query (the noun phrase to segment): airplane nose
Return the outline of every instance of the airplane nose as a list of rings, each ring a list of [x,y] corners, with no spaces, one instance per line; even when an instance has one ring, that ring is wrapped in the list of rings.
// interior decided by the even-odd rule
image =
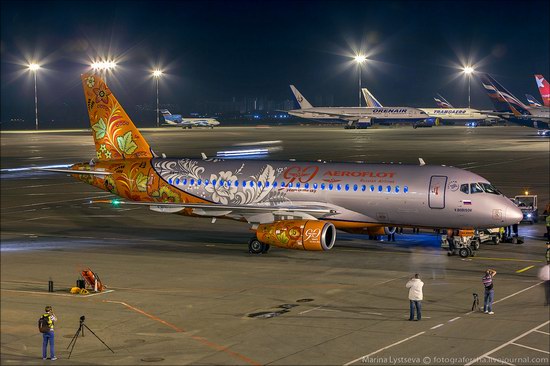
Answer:
[[[514,205],[509,205],[507,209],[506,216],[507,221],[508,221],[513,224],[519,223],[523,218],[523,214],[521,210],[517,207]]]

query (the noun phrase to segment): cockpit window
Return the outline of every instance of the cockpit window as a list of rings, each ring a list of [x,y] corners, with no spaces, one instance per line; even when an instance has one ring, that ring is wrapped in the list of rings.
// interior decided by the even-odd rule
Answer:
[[[485,192],[491,194],[499,195],[500,193],[495,187],[490,184],[486,183],[480,183],[482,186]]]
[[[469,194],[469,184],[462,184],[460,187],[460,191],[466,194]]]
[[[483,193],[484,191],[480,184],[478,183],[471,183],[470,186],[470,193],[472,194],[479,193]]]

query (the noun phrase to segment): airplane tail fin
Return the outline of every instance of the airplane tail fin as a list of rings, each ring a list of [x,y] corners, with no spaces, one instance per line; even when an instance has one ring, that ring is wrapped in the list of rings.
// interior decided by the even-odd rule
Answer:
[[[367,107],[383,107],[382,105],[373,95],[367,88],[362,88],[362,93],[364,98],[366,102]]]
[[[525,95],[528,102],[529,106],[534,107],[539,107],[543,106],[532,96],[533,95],[527,94]]]
[[[160,113],[164,116],[168,116],[172,115],[170,111],[167,109],[160,109]]]
[[[528,107],[520,101],[500,84],[490,75],[481,73],[480,77],[483,87],[493,103],[497,112],[511,112],[515,114],[525,115],[529,115]]]
[[[437,105],[441,108],[447,109],[450,108],[454,108],[444,97],[439,94],[434,95],[434,99]]]
[[[103,79],[99,75],[91,74],[82,74],[81,78],[83,86],[86,103],[91,125],[96,149],[97,157],[100,161],[137,158],[150,158],[154,156],[149,145],[124,110],[118,101],[107,86]]]
[[[290,85],[290,87],[295,98],[295,101],[298,103],[299,109],[306,109],[313,108],[313,107],[305,98],[295,87],[294,85]]]
[[[544,106],[550,107],[550,84],[545,79],[542,75],[535,75],[535,77]]]

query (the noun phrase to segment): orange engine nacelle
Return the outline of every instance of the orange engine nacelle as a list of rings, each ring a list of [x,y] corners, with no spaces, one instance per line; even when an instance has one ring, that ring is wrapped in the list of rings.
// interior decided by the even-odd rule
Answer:
[[[333,247],[336,236],[336,231],[334,225],[329,222],[310,220],[285,220],[267,224],[260,224],[256,232],[256,237],[260,242],[278,247],[290,249],[297,249],[313,251],[329,250]]]

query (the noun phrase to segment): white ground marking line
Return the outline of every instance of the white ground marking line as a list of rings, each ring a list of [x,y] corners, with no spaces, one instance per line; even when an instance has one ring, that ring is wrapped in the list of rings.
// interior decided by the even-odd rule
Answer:
[[[104,195],[99,195],[88,197],[84,197],[75,199],[65,200],[61,200],[49,202],[37,203],[30,204],[17,206],[7,207],[2,207],[2,210],[6,209],[13,209],[25,207],[39,206],[42,205],[49,205],[57,203],[71,202],[76,201],[83,201],[93,199],[112,196],[112,194],[102,194]]]
[[[543,353],[548,354],[550,354],[550,352],[543,350],[542,350],[528,346],[513,342],[512,341],[511,345],[513,345],[521,347],[532,350]]]
[[[536,332],[548,335],[550,336],[550,333],[539,330],[535,330],[535,332]]]
[[[37,220],[44,219],[52,217],[53,216],[44,216],[42,217],[41,217],[25,219],[22,221],[32,221]],[[21,220],[13,220],[10,222],[14,222],[19,221]]]
[[[493,304],[495,304],[497,303],[505,300],[516,295],[528,290],[541,284],[545,282],[543,282],[541,281],[536,284],[526,288],[517,292],[507,296],[503,298],[493,302]]]
[[[366,355],[360,357],[356,359],[345,364],[344,365],[344,366],[348,366],[362,360],[367,358],[382,351],[412,339],[425,333],[425,330],[414,335],[399,341],[392,344],[379,349]]]
[[[527,335],[541,327],[545,326],[550,323],[550,321],[546,321],[532,329],[527,331],[513,339],[503,344],[484,354],[465,364],[464,366],[469,366],[475,363],[476,363],[483,358],[487,357],[491,354],[511,344]]]
[[[368,312],[365,313],[368,314],[382,316],[383,314],[382,313]]]
[[[444,325],[442,322],[441,324],[439,324],[430,328],[431,330],[436,329]]]
[[[378,350],[372,353],[365,356],[360,357],[357,359],[344,364],[344,366],[350,365],[362,359],[370,356],[383,350],[394,346],[405,341],[418,336],[426,332],[420,332],[420,333],[393,344],[384,348]],[[502,301],[526,291],[543,283],[544,282],[540,282],[536,284],[512,294],[492,303],[496,303]],[[493,352],[489,352],[484,355],[479,357],[465,366],[468,366],[476,362],[480,359],[488,356],[488,355]],[[542,326],[546,325],[549,321],[539,326],[531,331],[534,331]],[[468,312],[464,314],[467,315],[477,312],[475,310]],[[460,316],[449,321],[450,322],[454,321],[460,318]],[[522,337],[523,335],[511,341],[512,342]],[[422,317],[426,319],[431,317]],[[493,350],[495,351],[501,348]]]
[[[321,306],[320,306],[307,310],[303,311],[297,314],[301,315],[304,314],[306,314],[307,313],[321,308]]]
[[[511,366],[515,366],[515,365],[504,361],[499,359],[487,356],[484,357],[486,358],[499,363]]]
[[[461,318],[462,317],[456,317],[452,319],[447,322],[453,322]]]

